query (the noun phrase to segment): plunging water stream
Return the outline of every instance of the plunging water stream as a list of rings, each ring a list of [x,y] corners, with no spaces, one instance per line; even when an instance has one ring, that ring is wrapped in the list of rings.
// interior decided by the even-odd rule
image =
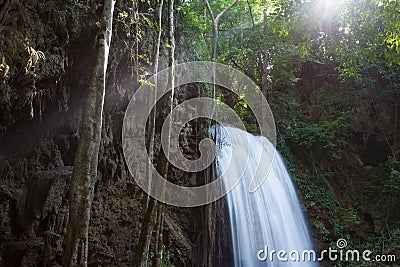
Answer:
[[[225,186],[228,186],[232,173],[244,166],[243,177],[227,196],[233,244],[233,250],[235,267],[241,266],[245,267],[262,266],[318,266],[315,262],[307,260],[309,254],[302,251],[312,250],[312,244],[299,202],[296,191],[289,174],[280,156],[274,147],[266,138],[252,135],[242,130],[230,127],[220,127],[217,136],[217,172],[223,176]],[[261,173],[266,173],[270,169],[266,178],[256,191],[249,193],[249,186],[252,180]],[[272,166],[268,166],[263,159],[262,154],[274,158]],[[286,254],[281,253],[277,252],[282,249]],[[264,172],[257,170],[260,166]],[[305,262],[301,259],[305,255]]]

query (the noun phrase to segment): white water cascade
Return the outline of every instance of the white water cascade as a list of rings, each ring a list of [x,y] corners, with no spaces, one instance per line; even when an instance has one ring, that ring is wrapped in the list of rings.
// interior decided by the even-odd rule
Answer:
[[[217,170],[218,176],[222,175],[225,187],[230,187],[233,173],[238,171],[243,174],[242,178],[227,195],[233,245],[234,263],[236,267],[271,266],[317,266],[316,262],[308,260],[309,253],[302,253],[313,249],[308,230],[299,202],[296,191],[289,174],[282,159],[274,147],[266,138],[252,135],[242,130],[230,127],[220,127],[216,138],[217,146]],[[253,192],[248,192],[253,177],[260,174],[259,167],[264,170],[264,174],[268,173],[262,184]],[[263,158],[262,154],[274,158],[271,167]],[[244,171],[239,170],[244,167]]]

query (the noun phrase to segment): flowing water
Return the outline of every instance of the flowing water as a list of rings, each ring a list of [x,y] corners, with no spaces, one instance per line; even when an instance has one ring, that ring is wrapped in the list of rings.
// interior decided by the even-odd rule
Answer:
[[[274,147],[266,138],[252,135],[242,130],[230,127],[219,127],[217,138],[217,173],[222,175],[225,187],[230,187],[233,175],[238,172],[243,175],[241,179],[227,195],[233,245],[233,250],[235,267],[241,266],[245,267],[262,266],[317,266],[316,262],[308,260],[308,252],[302,253],[313,249],[306,222],[302,212],[294,185],[282,159]],[[253,179],[257,181],[263,181],[253,192],[249,192],[250,186]],[[272,161],[265,158],[274,157]],[[282,249],[286,254],[282,252],[278,253]]]

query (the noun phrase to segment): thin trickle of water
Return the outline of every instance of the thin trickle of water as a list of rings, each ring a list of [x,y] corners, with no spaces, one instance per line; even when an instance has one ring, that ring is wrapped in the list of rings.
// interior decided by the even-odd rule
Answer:
[[[317,266],[316,262],[308,260],[309,252],[305,252],[313,249],[306,222],[303,215],[294,185],[282,159],[274,147],[266,138],[252,135],[242,130],[230,127],[219,127],[216,139],[217,145],[217,166],[218,176],[221,175],[227,188],[232,174],[239,171],[243,173],[242,179],[238,183],[227,195],[232,236],[235,267],[272,266]],[[264,181],[255,192],[249,192],[249,186],[254,178]],[[274,158],[271,166],[262,159],[266,156]],[[278,250],[284,250],[286,254],[281,253],[279,261]],[[263,180],[267,172],[267,177]],[[264,177],[254,177],[260,175]],[[271,254],[273,250],[277,252]]]

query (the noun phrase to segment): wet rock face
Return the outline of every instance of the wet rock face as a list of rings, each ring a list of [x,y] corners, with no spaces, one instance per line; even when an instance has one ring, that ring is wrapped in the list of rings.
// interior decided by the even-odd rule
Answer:
[[[97,32],[96,19],[101,13],[102,1],[90,0],[81,1],[71,0],[60,1],[44,0],[30,1],[0,0],[0,242],[0,266],[57,266],[62,263],[68,207],[68,182],[71,175],[74,156],[78,140],[80,123],[86,89],[94,61],[94,44]],[[110,54],[99,164],[98,181],[95,189],[89,234],[89,266],[125,266],[130,264],[141,226],[143,192],[136,184],[126,168],[122,152],[121,137],[122,123],[126,106],[135,89],[139,87],[138,78],[132,77],[132,55],[126,44],[127,38],[126,25],[116,21]],[[164,234],[165,243],[174,263],[178,266],[186,265],[197,257],[192,246],[199,235],[200,221],[199,209],[167,208],[166,224]],[[198,177],[173,170],[173,182],[191,185],[196,184]],[[140,53],[152,54],[153,35],[148,31],[140,43]],[[193,140],[201,140],[198,135],[195,139],[184,135],[183,140],[186,154],[193,154],[197,150]],[[118,8],[127,10],[131,1],[117,2]],[[186,135],[195,135],[200,132],[194,128],[185,130]],[[149,8],[140,3],[138,8]],[[145,69],[144,64],[140,64],[141,71]],[[183,94],[182,98],[191,96]]]
[[[3,254],[2,258],[4,266],[25,265],[36,266],[41,263],[49,264],[62,256],[62,237],[65,233],[66,229],[68,206],[67,200],[68,184],[72,171],[72,167],[62,167],[48,171],[39,172],[28,179],[24,187],[8,199],[8,202],[2,202],[2,212],[8,213],[11,220],[2,222],[2,229],[11,230],[10,232],[2,230],[2,238],[3,242],[1,247]],[[18,240],[13,239],[5,240],[13,236],[11,234],[18,236]]]
[[[68,185],[79,134],[79,126],[85,92],[94,61],[93,50],[97,29],[95,22],[102,9],[101,1],[35,1],[21,2],[10,0],[0,1],[0,96],[0,266],[32,266],[61,264],[68,207]],[[119,100],[113,102],[113,107],[107,109],[105,136],[102,146],[100,170],[99,176],[107,177],[107,181],[120,180],[117,187],[98,183],[90,233],[92,262],[104,261],[110,264],[114,261],[106,254],[122,251],[126,254],[131,253],[134,240],[135,221],[140,219],[136,214],[138,204],[134,197],[143,196],[128,179],[127,173],[122,173],[124,165],[118,140],[119,124],[112,121],[122,121],[123,117],[113,114],[123,111],[128,97],[124,97],[126,89],[119,86]],[[110,52],[113,59],[111,69],[119,65],[123,56],[129,52],[116,41],[116,47]],[[105,232],[110,232],[109,227],[104,221],[110,222],[125,240],[110,240]],[[124,213],[124,227],[129,226],[130,232],[121,231],[118,224],[111,220],[122,218]],[[116,86],[116,82],[111,76],[107,87],[109,96]],[[122,75],[130,73],[129,65],[124,65],[119,73]],[[118,203],[113,209],[109,208],[108,197]],[[128,244],[130,249],[120,249],[116,243]],[[135,84],[130,77],[130,87]],[[138,194],[131,194],[136,190]]]
[[[75,7],[76,13],[71,15],[68,10],[72,3],[52,1],[35,1],[23,4],[13,0],[5,0],[0,7],[0,26],[0,30],[2,37],[0,41],[0,64],[0,108],[1,112],[0,121],[0,127],[4,129],[22,118],[32,118],[36,115],[40,117],[48,99],[59,97],[60,107],[64,109],[68,96],[63,87],[62,77],[65,73],[68,63],[67,46],[78,37],[78,25],[68,21],[82,21],[82,14],[84,10],[79,10],[79,6]]]
[[[56,235],[62,235],[63,233],[65,222],[65,210],[67,207],[67,199],[68,185],[72,172],[72,168],[71,166],[57,168],[49,171],[40,172],[36,174],[26,182],[24,190],[26,193],[23,208],[22,220],[25,234],[28,236],[46,232],[52,232]],[[45,221],[48,229],[44,228],[43,222]]]

